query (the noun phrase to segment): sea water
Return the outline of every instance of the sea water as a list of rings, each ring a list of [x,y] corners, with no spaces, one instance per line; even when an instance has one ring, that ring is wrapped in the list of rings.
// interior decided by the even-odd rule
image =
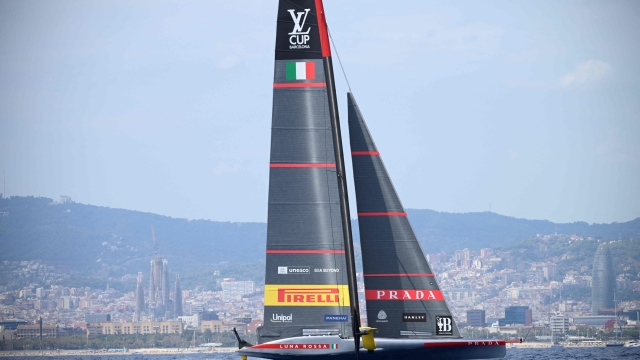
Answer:
[[[521,349],[515,348],[507,349],[507,356],[503,359],[521,360],[590,359],[602,360],[635,359],[640,359],[640,347],[631,348],[627,347],[620,347],[618,348],[559,348]],[[239,360],[239,356],[235,353],[215,354],[179,354],[174,355],[138,354],[125,355],[125,359],[148,360]],[[64,359],[81,360],[124,360],[122,355],[79,355],[75,356],[41,356],[35,357],[31,356],[19,357],[21,359],[35,359],[60,360]],[[6,354],[0,353],[0,357]]]

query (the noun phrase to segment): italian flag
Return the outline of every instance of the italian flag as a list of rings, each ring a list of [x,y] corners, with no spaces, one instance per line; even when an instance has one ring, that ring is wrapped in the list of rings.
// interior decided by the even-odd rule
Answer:
[[[315,62],[286,62],[286,80],[310,80],[315,79]]]

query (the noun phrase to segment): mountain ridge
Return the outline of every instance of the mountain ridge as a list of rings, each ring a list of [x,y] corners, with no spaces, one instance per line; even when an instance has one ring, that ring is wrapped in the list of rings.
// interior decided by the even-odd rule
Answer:
[[[153,224],[158,242],[158,253],[168,259],[171,269],[183,271],[208,268],[221,263],[251,263],[264,259],[267,223],[245,222],[220,222],[208,220],[188,220],[132,210],[119,209],[76,203],[59,204],[46,197],[14,197],[0,199],[0,260],[27,260],[38,259],[62,264],[89,274],[100,274],[107,277],[148,270],[150,257],[155,253],[150,231]],[[545,220],[518,219],[490,212],[470,213],[449,213],[409,208],[407,212],[425,253],[449,252],[465,248],[475,250],[486,247],[503,247],[540,234],[564,233],[608,239],[635,237],[640,231],[640,218],[624,223],[602,224],[589,224],[585,222],[558,224]],[[358,242],[357,220],[353,220],[354,240]]]

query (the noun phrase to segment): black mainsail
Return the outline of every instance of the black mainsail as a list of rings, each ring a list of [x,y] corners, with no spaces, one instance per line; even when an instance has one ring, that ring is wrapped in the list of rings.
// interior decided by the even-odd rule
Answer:
[[[328,38],[321,0],[287,1],[283,0],[279,3],[275,57],[269,190],[264,325],[258,331],[259,343],[305,335],[339,335],[346,337],[352,336],[352,311],[355,291],[349,289],[350,277],[354,279],[350,231],[346,195],[340,133],[337,123],[337,110]]]
[[[375,337],[404,338],[460,337],[459,332],[434,276],[419,244],[402,205],[353,95],[349,92],[348,99],[349,128],[363,264],[368,325],[377,329]]]

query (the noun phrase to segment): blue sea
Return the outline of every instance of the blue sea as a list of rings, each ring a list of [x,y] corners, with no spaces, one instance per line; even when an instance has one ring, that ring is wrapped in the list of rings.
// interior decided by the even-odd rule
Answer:
[[[611,360],[626,359],[640,359],[640,347],[632,348],[579,348],[541,349],[507,349],[507,356],[503,359],[522,360],[583,359]],[[224,354],[192,354],[170,355],[142,355],[134,354],[125,356],[126,359],[149,360],[239,360],[239,356],[233,353],[226,353]],[[83,356],[72,356],[18,357],[21,359],[29,359],[34,358],[53,360],[71,359],[76,360],[123,360],[123,355],[99,355]]]

